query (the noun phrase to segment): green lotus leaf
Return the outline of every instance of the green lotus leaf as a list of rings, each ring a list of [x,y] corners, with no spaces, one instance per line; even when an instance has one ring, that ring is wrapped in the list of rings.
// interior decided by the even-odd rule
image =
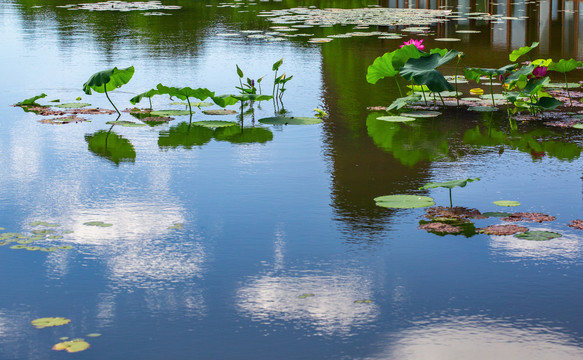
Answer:
[[[20,244],[29,244],[35,241],[33,240],[28,239],[26,240],[18,240],[17,243]]]
[[[50,235],[52,236],[48,236],[47,238],[53,240],[61,239],[64,237],[60,235]]]
[[[564,104],[560,101],[552,97],[544,96],[539,98],[537,102],[533,103],[533,106],[536,106],[541,108],[545,110],[552,110],[558,107],[563,105]]]
[[[215,96],[211,97],[214,103],[223,108],[227,106],[236,104],[239,100],[232,95],[226,94],[228,95],[223,95]]]
[[[435,205],[433,198],[425,196],[409,195],[387,195],[374,198],[377,206],[389,208],[418,208],[427,207]]]
[[[41,94],[30,98],[29,98],[15,104],[15,106],[41,106],[35,101],[41,98],[45,98],[47,95],[44,93]]]
[[[568,60],[562,59],[558,61],[560,62],[553,62],[548,66],[548,70],[551,71],[556,71],[562,73],[566,73],[571,71],[574,70],[579,67],[583,67],[583,62],[575,60],[576,59],[570,59]]]
[[[562,235],[558,233],[546,231],[530,231],[523,233],[514,235],[515,237],[526,240],[539,241],[547,241],[553,239],[562,237]]]
[[[254,94],[239,94],[235,95],[230,95],[240,101],[263,101],[270,100],[274,97],[270,95]],[[281,81],[279,82],[285,84],[285,83],[290,80],[291,80],[293,76],[291,76],[287,78],[284,78],[285,81]]]
[[[26,246],[24,245],[14,245],[9,248],[11,249],[25,249]]]
[[[42,221],[37,221],[29,223],[30,226],[34,227],[39,226],[54,227],[58,227],[61,225],[54,223],[50,223]]]
[[[212,128],[218,128],[223,127],[236,126],[237,124],[236,122],[226,121],[197,121],[199,122],[194,122],[191,124],[195,125],[207,127]]]
[[[486,212],[481,214],[488,217],[496,217],[498,218],[507,217],[511,215],[512,215],[512,213],[506,212]]]
[[[35,246],[26,246],[25,249],[29,251],[37,251],[41,249],[41,247]]]
[[[196,98],[203,101],[210,97],[214,97],[215,93],[205,88],[201,88],[193,89],[189,87],[178,88],[174,87],[170,87],[160,84],[158,84],[156,88],[160,94],[166,94],[172,97],[176,97],[182,100],[186,100],[192,97]]]
[[[55,107],[60,108],[81,108],[86,107],[92,105],[88,103],[61,103],[63,104],[55,105]]]
[[[89,226],[106,227],[110,227],[114,225],[112,224],[105,223],[102,221],[89,221],[91,222],[86,222],[82,224],[84,225]]]
[[[513,51],[511,53],[509,56],[509,60],[513,62],[514,62],[521,56],[526,54],[539,45],[539,43],[538,42],[534,42],[530,45],[532,46],[528,46],[520,47],[520,48]]]
[[[102,335],[99,333],[91,333],[86,335],[88,337],[99,337]]]
[[[381,116],[376,118],[376,120],[379,120],[389,122],[406,122],[415,121],[415,118],[411,117],[403,116]]]
[[[39,251],[46,252],[53,252],[58,250],[59,249],[55,247],[45,248],[41,247],[39,250]]]
[[[568,84],[562,83],[549,83],[545,85],[545,88],[566,88],[570,89],[582,87],[580,83],[566,83]]]
[[[400,75],[405,79],[414,82],[419,85],[426,85],[431,92],[454,91],[455,89],[436,68],[444,64],[457,57],[459,52],[454,50],[450,50],[443,57],[441,54],[437,53],[415,59],[409,59],[400,71]]]
[[[86,94],[91,95],[93,90],[99,93],[109,92],[124,85],[130,81],[133,76],[135,70],[133,66],[123,69],[114,68],[98,72],[92,75],[87,82],[83,85],[83,89]]]
[[[305,125],[318,124],[322,122],[322,119],[315,117],[289,117],[282,116],[278,117],[272,117],[260,119],[259,122],[263,124],[278,125]]]
[[[402,116],[416,118],[431,118],[440,116],[442,114],[441,112],[433,111],[415,111],[411,112],[404,112],[400,114]]]
[[[171,110],[157,110],[149,112],[150,116],[163,116],[161,117],[170,116],[178,116],[189,115],[192,113],[188,110],[175,110],[169,109]]]
[[[57,231],[49,229],[44,229],[42,230],[34,230],[30,231],[34,234],[39,235],[41,235],[53,234]]]
[[[89,348],[90,346],[91,345],[82,339],[74,339],[72,340],[63,342],[55,344],[52,348],[52,350],[56,350],[59,351],[64,350],[70,353],[78,352],[83,351]]]
[[[398,74],[401,69],[407,62],[411,58],[420,58],[424,53],[418,50],[415,45],[408,45],[376,58],[372,65],[368,66],[366,78],[367,82],[374,84],[379,80],[386,77],[393,77]]]
[[[423,190],[433,188],[441,187],[445,188],[452,189],[455,187],[465,187],[469,182],[478,181],[481,179],[479,178],[469,178],[467,179],[462,179],[452,180],[444,182],[432,182],[425,185],[419,188],[419,190]]]
[[[170,230],[181,230],[183,229],[183,225],[185,224],[182,223],[175,223],[171,226],[167,228]]]
[[[577,124],[575,124],[571,127],[574,128],[579,129],[583,129],[583,124],[579,123]]]
[[[238,114],[238,112],[234,110],[226,109],[214,109],[212,110],[204,110],[203,113],[207,115],[233,115]]]
[[[56,247],[59,249],[68,250],[73,249],[74,247],[70,245],[64,245]]]
[[[463,72],[466,79],[475,81],[476,83],[480,82],[482,76],[485,76],[489,78],[505,74],[511,71],[519,65],[516,64],[511,64],[497,69],[489,68],[465,68]]]
[[[141,101],[144,98],[150,98],[156,95],[160,95],[160,91],[157,89],[151,89],[147,91],[137,95],[130,99],[130,103],[134,104],[134,105]]]
[[[136,153],[134,148],[130,141],[111,131],[100,130],[92,134],[85,135],[85,140],[87,141],[89,150],[96,155],[107,159],[118,165],[122,162],[134,162],[136,157]]]
[[[115,125],[126,127],[143,127],[148,126],[145,124],[137,123],[129,121],[123,120],[120,120],[116,121],[110,121],[106,122],[106,124]]]
[[[497,200],[499,201],[495,201],[492,203],[498,206],[511,207],[518,206],[521,204],[517,201],[505,200]]]
[[[44,318],[39,318],[32,321],[30,323],[38,329],[40,329],[48,327],[61,326],[67,324],[71,322],[71,321],[72,320],[61,317],[48,317]]]

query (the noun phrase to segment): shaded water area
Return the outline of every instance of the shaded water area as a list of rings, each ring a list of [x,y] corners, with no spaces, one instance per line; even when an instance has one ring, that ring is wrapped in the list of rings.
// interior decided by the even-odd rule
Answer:
[[[509,63],[508,54],[514,49],[539,41],[532,58],[583,59],[578,1],[485,2],[389,1],[379,5],[449,10],[456,13],[437,16],[426,33],[404,31],[417,23],[354,29],[355,25],[318,25],[273,33],[272,26],[292,26],[270,22],[266,12],[298,7],[361,8],[380,4],[370,1],[287,1],[273,2],[163,1],[181,8],[149,10],[168,14],[144,16],[145,11],[109,11],[69,10],[62,1],[7,0],[0,3],[0,26],[4,85],[0,91],[0,226],[7,232],[42,237],[31,244],[57,251],[30,251],[12,248],[18,241],[0,247],[0,359],[58,359],[68,355],[50,349],[64,339],[84,338],[91,348],[72,356],[82,359],[550,359],[579,359],[583,357],[583,233],[566,225],[583,217],[582,130],[550,126],[541,120],[510,122],[504,108],[494,113],[471,112],[465,107],[438,108],[441,117],[394,124],[376,119],[385,112],[367,110],[367,106],[387,106],[400,95],[391,78],[373,85],[366,82],[367,67],[379,56],[411,38],[423,38],[426,48],[449,47],[467,54],[460,66],[499,68]],[[293,76],[283,97],[283,106],[292,116],[313,116],[315,107],[329,113],[320,125],[263,125],[258,119],[273,116],[275,104],[266,100],[243,114],[212,116],[195,107],[195,114],[143,127],[110,126],[116,115],[77,115],[90,121],[58,125],[38,122],[59,116],[41,116],[10,105],[44,92],[48,96],[37,101],[46,105],[75,102],[78,97],[95,107],[112,108],[103,94],[86,95],[81,87],[94,72],[114,67],[136,67],[131,82],[108,94],[120,109],[130,108],[129,98],[157,85],[205,87],[219,94],[234,93],[239,83],[235,64],[250,78],[261,79],[264,93],[272,93],[273,63],[283,57],[280,72]],[[481,180],[453,190],[453,204],[483,211],[538,212],[556,216],[555,221],[520,225],[562,234],[559,239],[533,242],[511,236],[439,235],[417,229],[425,209],[389,209],[375,206],[375,196],[406,193],[433,197],[437,205],[449,206],[448,189],[417,190],[426,183],[477,177]],[[364,34],[313,44],[307,40],[352,32],[399,33],[400,39],[378,38],[384,34]],[[233,130],[210,129],[190,124],[202,120],[241,121]],[[71,323],[37,330],[30,321],[42,317],[66,317]],[[163,95],[151,98],[154,109],[185,109]],[[502,208],[492,203],[497,200],[519,200],[518,208]],[[503,223],[499,218],[472,220],[477,227]],[[570,83],[583,79],[581,69],[568,74]],[[443,74],[453,75],[455,62],[440,67]],[[470,89],[485,84],[462,84],[466,97]],[[119,120],[141,122],[126,112]],[[561,82],[561,74],[552,74],[553,81]],[[91,221],[112,226],[89,226]],[[314,35],[284,37],[291,33]]]

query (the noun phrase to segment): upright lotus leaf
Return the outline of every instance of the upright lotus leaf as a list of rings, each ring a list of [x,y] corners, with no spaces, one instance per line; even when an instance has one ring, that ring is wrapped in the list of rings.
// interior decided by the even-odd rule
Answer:
[[[405,64],[411,59],[417,59],[424,56],[428,54],[422,51],[421,51],[414,45],[407,45],[393,51],[394,55],[393,56],[392,63],[394,70],[400,71]]]
[[[98,72],[92,75],[87,82],[83,84],[83,89],[86,94],[91,95],[93,90],[99,93],[104,93],[109,101],[118,113],[121,114],[108,96],[108,91],[112,91],[122,86],[130,81],[133,76],[135,70],[133,66],[123,69],[114,68]]]
[[[236,103],[240,100],[235,97],[235,95],[228,94],[224,95],[220,95],[211,97],[211,98],[215,104],[223,108],[227,106],[236,104]]]
[[[521,81],[526,81],[528,80],[528,76],[531,75],[536,66],[532,64],[522,66],[519,70],[513,72],[503,80],[505,81],[503,82],[512,84],[512,82]]]
[[[488,76],[490,83],[490,88],[493,107],[495,103],[493,92],[493,77],[503,75],[511,71],[519,65],[515,64],[510,64],[503,67],[497,69],[487,68],[468,68],[464,69],[464,75],[466,79],[476,81],[474,82],[479,83],[481,76]]]
[[[443,57],[449,52],[449,49],[432,48],[431,50],[430,48],[430,54],[438,53],[439,54]]]
[[[100,130],[93,134],[85,136],[90,151],[99,156],[107,159],[118,165],[122,162],[134,162],[136,157],[136,153],[134,148],[130,141],[111,131]]]
[[[193,89],[189,87],[178,88],[174,87],[169,87],[159,83],[156,88],[160,94],[166,94],[172,97],[176,97],[182,100],[186,100],[188,102],[189,110],[192,113],[190,98],[193,97],[203,101],[210,97],[212,98],[215,94],[215,93],[205,88],[201,88]]]
[[[480,180],[480,178],[469,178],[467,179],[462,179],[452,180],[444,182],[435,182],[429,183],[419,188],[421,190],[433,188],[442,187],[449,189],[450,207],[452,207],[452,201],[451,190],[455,187],[466,187],[467,183]]]
[[[407,80],[412,80],[417,84],[422,85],[426,85],[431,92],[438,93],[444,91],[454,91],[455,89],[436,68],[448,62],[457,56],[459,52],[454,50],[451,50],[443,56],[439,53],[435,53],[428,56],[421,57],[416,59],[409,59],[400,71],[400,75]]]
[[[553,110],[562,105],[564,104],[560,101],[552,97],[546,96],[544,96],[539,98],[536,102],[532,103],[533,106],[540,108],[544,110]]]
[[[538,47],[539,43],[538,42],[534,42],[530,45],[532,46],[528,46],[520,47],[520,48],[513,51],[511,53],[509,56],[510,61],[514,62],[520,57],[526,54],[536,47]]]
[[[158,89],[151,89],[147,91],[137,95],[129,100],[134,105],[141,101],[144,98],[148,98],[150,103],[150,109],[152,109],[151,98],[156,95],[160,95],[160,93]]]
[[[41,93],[41,94],[24,100],[15,104],[15,106],[41,106],[35,101],[41,98],[45,98],[47,96],[45,93]]]
[[[571,71],[579,67],[583,67],[583,62],[572,59],[567,60],[561,59],[558,63],[552,62],[548,67],[548,71],[555,71],[564,74],[564,80],[567,91],[570,101],[570,106],[572,106],[572,100],[570,95],[569,88],[567,80],[566,73]]]
[[[397,70],[395,70],[392,64],[392,60],[394,56],[393,52],[389,53],[386,53],[380,57],[377,57],[373,63],[373,64],[368,67],[367,72],[366,79],[368,83],[375,84],[377,81],[386,77],[393,77],[399,73]]]
[[[213,136],[213,130],[204,126],[193,125],[187,122],[183,122],[175,126],[170,127],[169,131],[162,131],[159,133],[158,146],[162,149],[182,147],[186,149],[190,149],[195,146],[201,146],[209,142]]]

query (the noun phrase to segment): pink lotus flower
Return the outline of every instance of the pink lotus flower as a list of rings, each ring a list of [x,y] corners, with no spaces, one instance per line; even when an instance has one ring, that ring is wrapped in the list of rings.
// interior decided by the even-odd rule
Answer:
[[[547,71],[547,67],[539,66],[534,69],[532,74],[533,74],[535,78],[541,78],[545,76],[546,76]]]
[[[421,39],[421,40],[410,39],[409,41],[405,41],[403,45],[400,46],[401,48],[407,45],[415,45],[418,50],[422,50],[426,47],[421,43],[425,40]]]

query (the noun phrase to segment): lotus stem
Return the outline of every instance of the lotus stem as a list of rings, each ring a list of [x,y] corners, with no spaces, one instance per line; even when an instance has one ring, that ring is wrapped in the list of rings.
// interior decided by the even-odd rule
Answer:
[[[452,193],[451,189],[449,189],[449,193],[450,207],[451,208],[453,207],[452,202]]]
[[[458,69],[461,58],[458,55],[458,60],[456,64],[454,82],[455,80],[455,90],[456,94],[455,95],[457,103],[457,107],[459,107],[459,103],[458,88],[458,78],[457,80]]]
[[[152,109],[151,97],[148,97],[149,101],[150,109],[151,111]]]
[[[192,115],[191,102],[190,104],[189,98],[187,95],[187,100],[190,114]]]
[[[111,100],[109,96],[108,95],[106,88],[106,86],[104,83],[104,92],[107,98],[114,108],[118,114],[119,115],[121,116],[121,113],[120,112]]]
[[[495,104],[493,90],[493,80],[492,82],[493,75],[490,75],[490,87],[492,102],[494,107],[496,106]]]
[[[403,97],[401,89],[397,79],[396,76],[394,78],[400,95],[400,97]]]
[[[276,89],[277,81],[277,70],[275,70],[274,81],[273,89],[272,93],[272,97],[275,98]]]
[[[570,107],[574,106],[572,104],[572,100],[570,94],[569,88],[566,75],[566,71],[564,74],[564,76],[565,84],[567,92],[570,102]]]
[[[425,92],[422,86],[421,85],[421,89],[423,96],[426,107],[427,105],[427,100],[425,94]]]
[[[443,106],[445,106],[445,104],[441,94],[440,93],[439,91],[438,93],[439,97],[441,100]]]

